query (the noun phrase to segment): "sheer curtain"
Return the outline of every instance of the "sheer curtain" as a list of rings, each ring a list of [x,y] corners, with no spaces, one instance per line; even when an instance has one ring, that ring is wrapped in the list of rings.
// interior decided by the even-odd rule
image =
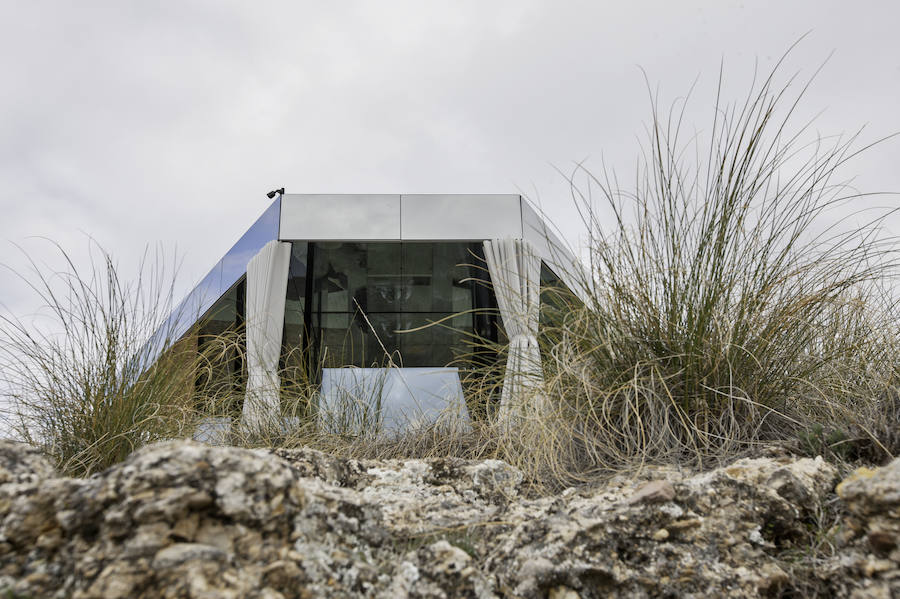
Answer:
[[[278,373],[283,331],[288,272],[292,245],[288,242],[270,241],[248,262],[246,284],[246,325],[248,378],[242,417],[244,427],[250,430],[258,430],[264,423],[277,421],[280,409],[280,379]]]
[[[541,260],[530,243],[519,239],[495,239],[484,242],[485,257],[502,319],[510,344],[498,418],[502,421],[507,421],[515,414],[521,414],[522,400],[531,399],[537,409],[542,408],[543,398],[541,392],[543,376],[537,339],[539,316],[540,276]]]

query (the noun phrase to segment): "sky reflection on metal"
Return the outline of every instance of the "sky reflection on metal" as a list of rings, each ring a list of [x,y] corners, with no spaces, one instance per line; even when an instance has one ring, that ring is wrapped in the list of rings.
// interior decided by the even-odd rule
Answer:
[[[279,196],[232,247],[224,256],[180,303],[153,336],[149,343],[150,362],[156,357],[168,342],[176,341],[211,308],[213,304],[244,276],[249,260],[268,242],[278,238],[281,206],[281,197]]]

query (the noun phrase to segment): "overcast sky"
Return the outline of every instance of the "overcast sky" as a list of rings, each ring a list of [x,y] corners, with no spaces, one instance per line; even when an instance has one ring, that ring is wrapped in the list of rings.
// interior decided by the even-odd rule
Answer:
[[[696,129],[706,127],[720,62],[725,63],[727,99],[739,99],[746,93],[756,60],[765,72],[801,34],[810,34],[789,57],[784,72],[809,76],[833,52],[801,106],[802,117],[821,113],[814,128],[825,134],[851,133],[864,125],[863,142],[900,130],[900,2],[830,1],[501,1],[241,2],[182,0],[165,2],[0,0],[0,261],[20,269],[23,263],[11,241],[42,254],[34,235],[54,239],[83,260],[86,233],[94,237],[129,269],[147,245],[159,244],[183,256],[180,291],[193,286],[268,205],[264,192],[282,186],[295,193],[524,193],[536,199],[570,237],[578,233],[565,182],[553,167],[569,170],[576,160],[598,169],[602,159],[626,179],[633,175],[639,139],[650,114],[643,68],[664,105],[687,92],[695,78]],[[863,155],[845,171],[863,191],[900,191],[900,141],[890,141]],[[34,302],[7,271],[0,271],[0,303],[17,313],[34,308]],[[881,197],[881,205],[898,205],[897,197]],[[900,217],[888,224],[900,232]]]

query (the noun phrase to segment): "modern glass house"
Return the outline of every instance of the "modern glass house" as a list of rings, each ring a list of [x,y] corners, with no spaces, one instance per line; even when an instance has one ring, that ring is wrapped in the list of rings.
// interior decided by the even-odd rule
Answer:
[[[503,398],[540,378],[540,360],[536,341],[541,281],[566,281],[576,263],[534,208],[520,195],[314,195],[282,194],[266,210],[169,317],[153,342],[161,344],[164,337],[201,352],[206,342],[229,330],[247,329],[242,348],[213,375],[229,382],[242,400],[243,424],[253,426],[278,415],[285,368],[299,369],[320,385],[319,408],[334,407],[346,397],[376,394],[380,422],[387,429],[403,427],[409,420],[430,419],[449,408],[465,412],[460,372],[468,363],[498,361],[498,353],[473,353],[472,339],[511,342]]]

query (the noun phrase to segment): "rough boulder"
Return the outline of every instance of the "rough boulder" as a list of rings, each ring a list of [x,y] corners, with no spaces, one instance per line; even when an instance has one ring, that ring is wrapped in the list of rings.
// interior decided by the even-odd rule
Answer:
[[[249,450],[175,441],[145,447],[120,464],[85,480],[60,477],[32,448],[0,441],[0,591],[10,597],[140,598],[463,597],[548,597],[556,599],[603,597],[746,597],[796,595],[900,597],[900,459],[880,469],[861,469],[839,484],[836,468],[821,459],[788,457],[745,459],[709,472],[688,475],[669,468],[648,468],[640,477],[616,477],[600,488],[570,489],[549,497],[528,497],[522,492],[523,474],[504,462],[448,459],[393,461],[344,460],[311,450]]]

